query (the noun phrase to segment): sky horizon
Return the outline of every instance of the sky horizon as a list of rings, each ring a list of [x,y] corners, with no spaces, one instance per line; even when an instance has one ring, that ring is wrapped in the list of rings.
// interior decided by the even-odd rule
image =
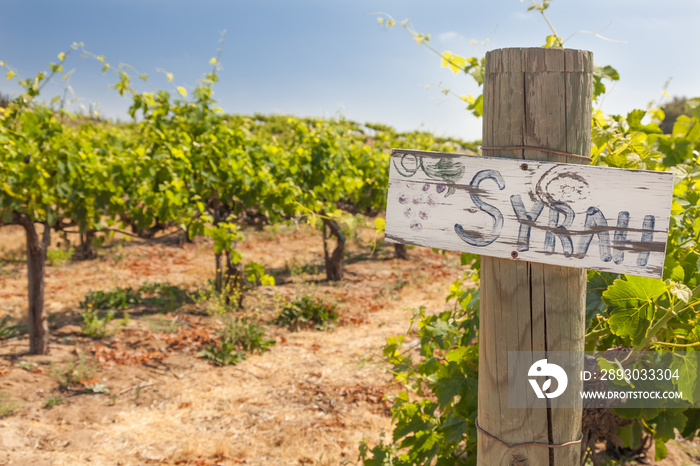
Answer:
[[[141,73],[147,73],[154,87],[175,92],[178,85],[190,91],[210,68],[209,61],[216,54],[221,32],[226,29],[221,56],[220,82],[214,87],[215,97],[224,111],[239,114],[286,114],[316,117],[342,116],[363,123],[387,124],[401,131],[421,129],[468,140],[481,139],[481,121],[472,116],[462,100],[441,94],[439,84],[461,95],[482,93],[470,77],[440,67],[440,59],[418,44],[398,25],[390,31],[378,25],[376,12],[386,12],[398,20],[409,18],[417,32],[431,34],[430,44],[438,50],[479,57],[494,48],[541,46],[551,29],[537,11],[527,11],[528,3],[512,0],[485,2],[443,1],[431,4],[414,0],[364,0],[345,2],[260,0],[142,1],[131,0],[92,2],[85,0],[67,0],[63,2],[4,0],[5,13],[0,19],[0,60],[7,62],[23,78],[35,75],[75,42],[84,42],[86,50],[105,57],[112,66],[125,62]],[[546,12],[567,47],[593,51],[596,64],[614,66],[622,77],[596,106],[608,113],[624,113],[660,99],[666,82],[670,96],[700,97],[700,61],[692,59],[692,46],[700,43],[700,3],[689,0],[670,0],[662,10],[658,3],[645,0],[570,2],[555,0]],[[101,64],[76,52],[66,60],[65,70],[74,70],[69,82],[79,100],[73,108],[94,106],[105,117],[127,120],[128,101],[109,88],[116,79],[100,73]],[[6,68],[0,76],[0,93],[14,95],[20,88],[4,79]],[[63,92],[60,81],[46,88],[48,99]],[[604,39],[580,30],[593,31],[611,40]],[[173,73],[173,83],[168,82],[164,73]]]

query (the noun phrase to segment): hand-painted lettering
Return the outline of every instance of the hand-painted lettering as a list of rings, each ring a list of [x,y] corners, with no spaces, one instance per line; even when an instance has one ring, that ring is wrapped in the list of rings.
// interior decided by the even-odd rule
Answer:
[[[573,243],[568,230],[571,226],[575,217],[575,213],[570,206],[562,202],[555,202],[550,205],[549,229],[546,233],[544,243],[544,251],[548,253],[555,253],[555,236],[559,239],[562,244],[563,253],[566,257],[570,257],[573,253]],[[564,215],[563,221],[559,224],[559,219],[560,214]]]
[[[535,200],[529,213],[526,210],[521,195],[515,194],[510,197],[510,201],[517,218],[520,223],[518,235],[518,240],[516,250],[520,252],[529,250],[529,245],[531,232],[531,228],[535,223],[542,211],[545,204],[537,200]]]
[[[625,211],[618,212],[617,227],[619,228],[615,231],[613,245],[614,248],[613,253],[613,260],[615,264],[620,264],[624,262],[624,249],[623,245],[627,242],[627,230],[629,223],[629,212]]]
[[[504,221],[502,212],[494,206],[483,201],[479,195],[472,192],[470,195],[472,202],[481,210],[485,212],[492,217],[493,222],[491,232],[485,235],[478,232],[470,231],[465,230],[460,224],[455,224],[454,229],[458,236],[464,241],[472,246],[483,247],[492,243],[499,237]],[[500,190],[505,189],[505,182],[500,172],[489,169],[478,171],[470,182],[470,186],[474,188],[478,188],[481,182],[487,180],[491,180],[495,182]]]
[[[655,216],[651,215],[646,215],[642,227],[643,231],[641,239],[641,242],[649,242],[653,241],[654,230],[655,224]],[[639,253],[637,260],[637,266],[646,266],[650,255],[650,251],[644,251]]]
[[[391,159],[385,235],[387,241],[463,251],[501,258],[646,276],[660,277],[663,273],[670,209],[669,197],[673,189],[673,173],[653,171],[623,170],[615,168],[432,152],[394,148]]]
[[[612,260],[610,242],[610,238],[607,221],[604,215],[599,208],[592,206],[587,209],[586,216],[584,223],[584,230],[592,232],[582,236],[579,242],[577,254],[579,258],[585,257],[591,242],[594,235],[598,235],[599,251],[600,259],[604,262],[608,262]],[[618,216],[618,222],[621,220]]]

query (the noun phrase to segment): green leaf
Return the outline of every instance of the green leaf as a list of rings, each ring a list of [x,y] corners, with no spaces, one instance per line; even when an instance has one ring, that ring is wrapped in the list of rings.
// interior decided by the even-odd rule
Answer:
[[[544,48],[562,48],[563,46],[562,38],[557,35],[553,34],[546,36],[546,42],[544,46]]]
[[[460,264],[463,266],[470,265],[474,268],[480,269],[480,264],[481,256],[476,254],[466,253],[460,253]]]
[[[687,419],[682,410],[678,409],[665,409],[658,413],[660,414],[649,422],[655,424],[655,439],[665,441],[675,438],[674,427],[681,431],[682,431],[687,421]]]
[[[51,209],[49,208],[47,211],[47,215],[46,219],[49,226],[54,226],[57,220],[57,216],[55,212]]]
[[[661,412],[661,408],[655,407],[638,407],[636,408],[614,408],[615,414],[625,419],[651,419],[657,416]]]
[[[636,341],[640,341],[648,328],[653,313],[655,300],[666,291],[667,286],[663,280],[647,277],[627,276],[626,279],[618,279],[602,294],[604,303],[620,308],[612,312],[608,321],[612,332],[616,335],[629,337]]]
[[[602,81],[603,79],[607,79],[613,81],[619,80],[619,73],[615,69],[608,65],[604,67],[595,66],[592,73],[594,80],[594,87],[593,98],[596,99],[605,92],[606,88]]]
[[[670,276],[668,277],[671,281],[683,283],[685,279],[685,271],[682,265],[681,265],[676,262],[674,266],[670,270]]]
[[[260,277],[261,285],[264,286],[274,286],[275,284],[275,279],[274,277],[270,275],[265,274]]]
[[[644,337],[650,325],[650,321],[646,317],[645,307],[636,309],[618,309],[614,311],[608,319],[608,323],[612,332],[616,335],[622,337],[627,337],[631,338],[634,344],[640,342]]]
[[[429,422],[423,419],[422,413],[419,411],[419,407],[414,402],[403,406],[400,413],[400,418],[394,430],[393,434],[394,442],[410,434],[415,434],[421,431],[429,430],[431,426]]]
[[[380,218],[378,218],[374,220],[375,229],[377,233],[377,234],[382,233],[384,232],[385,226],[386,223],[384,219]]]
[[[460,415],[456,415],[451,413],[438,429],[444,436],[444,441],[447,443],[457,443],[463,440],[468,431],[468,425],[466,419]]]
[[[232,249],[228,251],[230,262],[235,265],[239,263],[242,259],[242,255],[238,250],[234,250]]]
[[[645,125],[641,124],[641,120],[646,116],[647,112],[639,109],[636,109],[629,113],[628,114],[627,119],[630,129],[636,131],[641,131],[647,133],[663,133],[657,124],[652,123]]]
[[[458,364],[454,362],[450,362],[438,371],[436,383],[433,389],[438,401],[439,407],[443,409],[458,396],[467,396],[467,391],[469,387],[467,378],[461,372]]]
[[[609,65],[603,67],[597,66],[594,67],[594,74],[612,81],[616,81],[620,79],[620,75],[616,69]]]
[[[427,458],[431,458],[438,454],[438,448],[441,438],[439,434],[433,431],[422,431],[424,432],[419,432],[415,435],[416,440],[415,444],[418,452],[423,452]]]
[[[641,424],[638,422],[634,422],[628,425],[617,428],[617,433],[623,443],[623,447],[628,448],[634,449],[638,448],[641,444],[642,437],[642,433]]]
[[[6,194],[12,197],[16,196],[15,195],[12,190],[8,183],[4,182],[2,184],[3,192],[4,190]]]
[[[459,362],[464,359],[469,352],[469,347],[461,346],[453,350],[446,354],[446,360],[450,362]]]
[[[655,278],[632,276],[627,276],[626,279],[617,279],[613,283],[603,294],[603,299],[607,304],[629,309],[638,308],[653,302],[654,300],[665,292],[667,287],[663,280]]]
[[[448,51],[447,51],[442,54],[442,59],[441,66],[444,67],[448,66],[456,75],[460,71],[465,68],[466,64],[466,58],[456,55]]]
[[[658,461],[662,460],[667,457],[668,453],[667,448],[664,441],[660,439],[656,439],[654,440],[655,444],[655,460]]]
[[[586,298],[586,321],[590,322],[596,315],[605,313],[607,306],[603,300],[602,295],[610,286],[617,277],[617,275],[604,272],[589,270],[588,275]]]
[[[669,368],[673,374],[678,370],[677,390],[683,393],[683,397],[695,405],[700,399],[700,389],[698,376],[700,369],[699,358],[700,360],[700,353],[689,348],[689,351],[673,353],[673,358]]]
[[[695,437],[697,432],[700,428],[700,409],[694,408],[690,408],[685,411],[684,414],[686,416],[687,420],[685,427],[681,431],[681,435],[685,438],[692,441]]]

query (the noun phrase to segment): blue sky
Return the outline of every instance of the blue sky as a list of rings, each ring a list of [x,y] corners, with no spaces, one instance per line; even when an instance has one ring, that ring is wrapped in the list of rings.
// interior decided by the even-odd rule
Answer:
[[[469,114],[461,101],[426,86],[440,83],[460,94],[481,93],[469,77],[440,68],[440,59],[421,47],[399,26],[390,31],[379,28],[374,12],[386,12],[398,20],[409,18],[417,31],[430,34],[432,46],[464,56],[480,56],[493,48],[541,45],[550,28],[537,12],[526,11],[529,3],[516,0],[471,1],[363,0],[199,0],[195,1],[135,0],[3,0],[0,22],[0,57],[25,78],[43,70],[74,42],[83,42],[88,51],[105,57],[109,64],[125,63],[150,76],[155,87],[172,90],[181,85],[190,91],[209,68],[209,59],[215,55],[221,31],[226,30],[221,62],[222,68],[215,92],[222,109],[231,113],[282,113],[303,116],[344,116],[353,120],[389,124],[401,130],[428,129],[438,134],[473,139],[481,138],[481,122]],[[608,113],[622,113],[659,99],[666,80],[670,95],[700,97],[700,3],[695,0],[586,0],[554,0],[547,12],[559,34],[565,39],[579,30],[600,31],[602,35],[625,43],[607,41],[580,32],[566,42],[566,47],[592,50],[597,64],[616,66],[622,77],[599,106]],[[100,65],[75,53],[66,62],[65,69],[74,70],[70,83],[80,104],[96,106],[107,117],[126,119],[129,102],[110,89],[115,78],[100,73]],[[14,94],[19,89],[0,76],[0,92]],[[61,81],[47,88],[47,98],[62,92]],[[174,74],[174,82],[169,84],[158,68]]]

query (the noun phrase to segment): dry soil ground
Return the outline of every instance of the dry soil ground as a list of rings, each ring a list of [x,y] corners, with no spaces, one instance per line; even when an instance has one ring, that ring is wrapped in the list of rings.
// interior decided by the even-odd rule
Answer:
[[[143,305],[130,308],[131,320],[114,335],[101,341],[81,335],[80,303],[90,291],[131,287],[136,289],[145,283],[167,283],[192,292],[206,288],[214,273],[213,246],[205,240],[189,244],[173,244],[113,241],[99,251],[99,259],[46,267],[46,305],[51,314],[51,348],[49,356],[28,356],[28,338],[20,336],[0,342],[0,406],[7,413],[0,421],[0,464],[267,464],[334,464],[357,461],[358,442],[363,438],[374,443],[382,430],[390,430],[390,405],[382,396],[398,391],[379,356],[386,337],[406,333],[412,312],[409,308],[424,305],[435,312],[444,309],[447,286],[461,275],[458,256],[438,254],[427,249],[412,249],[410,261],[393,260],[393,249],[385,245],[372,256],[370,244],[351,241],[345,280],[333,284],[323,279],[321,234],[314,229],[292,226],[259,232],[249,231],[240,246],[246,260],[261,262],[276,275],[277,285],[255,289],[244,301],[246,315],[265,326],[276,343],[267,353],[253,355],[235,366],[218,367],[197,356],[201,343],[211,340],[221,317],[200,312],[207,302],[168,307]],[[23,230],[7,226],[0,231],[0,313],[21,321],[26,313],[26,274],[23,258]],[[341,318],[332,331],[305,330],[294,332],[271,323],[284,304],[301,295],[318,296],[336,304]],[[77,364],[77,371],[94,364],[98,367],[85,375],[84,385],[103,384],[110,394],[86,394],[83,390],[62,387],[55,376]]]
[[[350,241],[345,280],[331,284],[323,279],[321,233],[307,227],[287,227],[248,232],[240,246],[246,260],[262,262],[276,276],[277,286],[257,288],[246,297],[243,312],[252,321],[261,323],[276,343],[267,353],[252,355],[235,366],[216,367],[196,354],[212,338],[223,317],[202,311],[215,309],[211,302],[181,302],[182,293],[164,302],[133,306],[128,311],[132,319],[115,334],[101,341],[81,334],[80,304],[88,292],[130,287],[137,289],[145,283],[166,283],[192,293],[207,288],[214,271],[213,245],[204,240],[189,244],[112,240],[99,250],[99,259],[46,267],[46,305],[51,314],[51,353],[47,356],[28,356],[28,339],[22,336],[0,341],[0,464],[33,465],[249,464],[262,465],[332,465],[356,463],[359,440],[377,441],[382,431],[391,432],[389,404],[383,397],[399,391],[381,360],[381,348],[387,337],[406,333],[413,308],[424,305],[433,313],[444,309],[448,285],[462,276],[458,254],[443,255],[424,248],[411,249],[409,261],[394,260],[393,249],[384,244],[373,255],[368,232],[363,241]],[[0,231],[0,316],[8,314],[16,321],[26,318],[26,279],[23,231],[7,226]],[[341,318],[332,331],[305,330],[293,332],[272,322],[285,303],[304,295],[316,296],[336,303]],[[697,449],[691,444],[671,441],[669,459],[658,464],[668,466],[696,464]],[[87,394],[80,386],[106,387],[110,393]],[[60,376],[77,379],[77,387],[63,387],[59,382]]]

